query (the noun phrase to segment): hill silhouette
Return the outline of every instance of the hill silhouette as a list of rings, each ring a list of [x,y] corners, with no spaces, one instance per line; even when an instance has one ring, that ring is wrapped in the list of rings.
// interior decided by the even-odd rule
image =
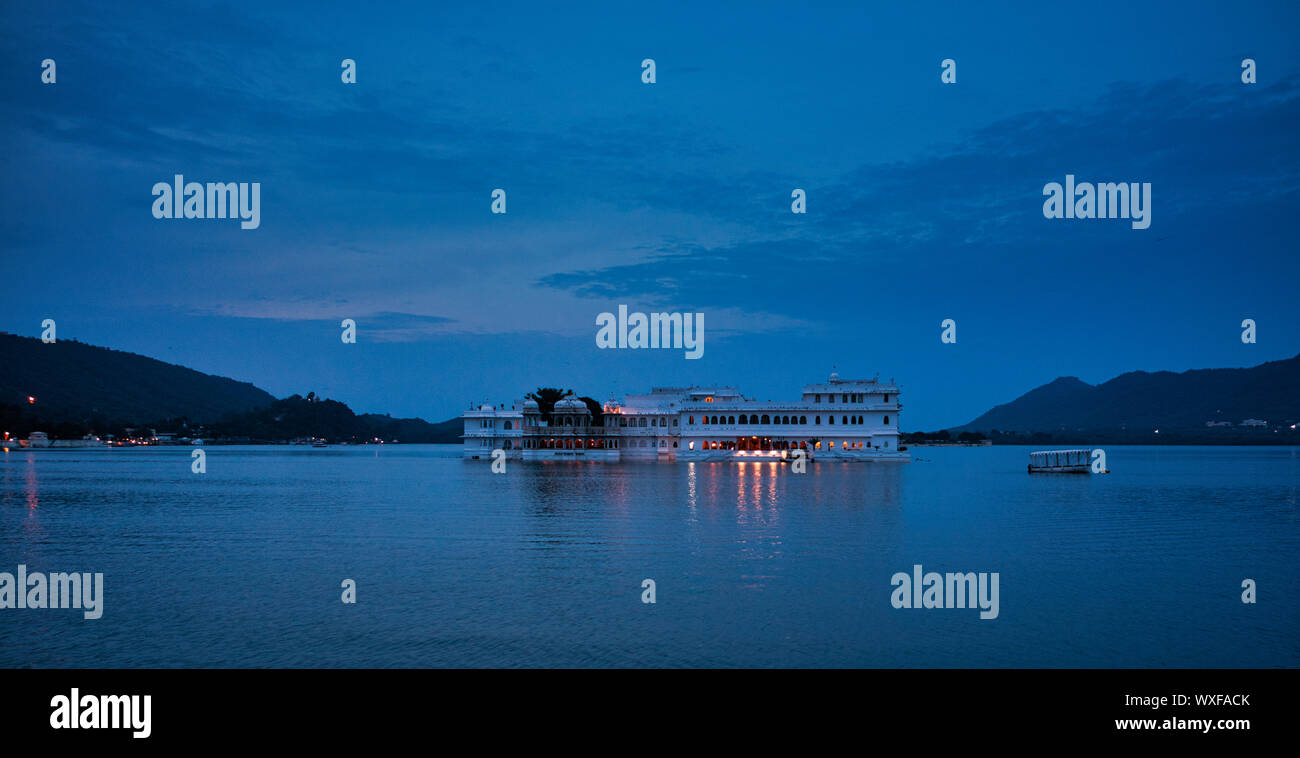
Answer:
[[[1074,377],[1062,377],[992,409],[967,424],[949,430],[985,433],[999,439],[993,432],[1063,437],[1100,436],[1121,440],[1149,437],[1160,429],[1161,441],[1178,439],[1229,443],[1240,441],[1296,441],[1295,432],[1288,427],[1300,420],[1300,354],[1290,359],[1268,362],[1251,368],[1201,369],[1182,372],[1129,372],[1094,387]],[[1241,422],[1250,419],[1264,420],[1268,426],[1241,426]]]
[[[282,441],[302,437],[319,437],[334,441],[458,442],[463,426],[458,418],[433,425],[419,418],[399,419],[377,414],[356,414],[342,402],[298,394],[280,400],[252,384],[205,373],[143,356],[64,339],[47,344],[38,339],[0,332],[0,427],[20,438],[40,429],[60,439],[78,438],[87,433],[123,435],[126,428],[192,433],[202,429],[204,435],[258,441]]]
[[[97,418],[106,423],[130,423],[183,416],[197,423],[213,422],[227,415],[270,404],[276,398],[250,383],[212,375],[127,352],[98,347],[67,339],[47,344],[38,339],[0,332],[0,404],[26,406],[28,396],[36,397],[36,405],[26,409],[47,422],[89,422]]]

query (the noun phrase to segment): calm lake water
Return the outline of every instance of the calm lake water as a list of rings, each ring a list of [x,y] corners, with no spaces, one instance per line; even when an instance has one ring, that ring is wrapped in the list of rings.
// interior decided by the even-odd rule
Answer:
[[[811,464],[803,475],[772,464],[511,464],[504,476],[460,459],[459,446],[211,447],[205,475],[191,474],[189,448],[14,451],[0,455],[0,570],[103,572],[104,617],[86,621],[79,610],[0,609],[0,667],[286,667],[572,666],[1239,667],[1300,666],[1300,450],[1289,448],[1108,447],[1109,476],[1026,475],[1027,448],[913,448],[912,464]],[[926,571],[999,572],[999,617],[982,621],[975,609],[893,609],[891,577],[920,563]],[[357,604],[340,602],[344,578],[357,581]],[[1257,581],[1258,603],[1241,602],[1244,578]],[[643,604],[641,583],[656,581],[656,604]]]

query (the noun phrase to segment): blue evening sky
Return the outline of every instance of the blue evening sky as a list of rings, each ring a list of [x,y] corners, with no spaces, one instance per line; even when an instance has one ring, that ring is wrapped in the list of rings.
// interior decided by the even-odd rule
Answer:
[[[0,164],[0,330],[38,336],[42,318],[56,318],[59,334],[255,383],[277,395],[315,391],[365,411],[443,420],[475,401],[507,401],[543,384],[604,398],[658,385],[731,384],[760,399],[788,398],[837,367],[841,376],[894,378],[904,386],[904,429],[955,426],[1062,374],[1098,383],[1126,371],[1254,365],[1300,353],[1300,267],[1295,233],[1300,186],[1300,4],[1171,2],[842,4],[498,3],[5,3],[0,10]],[[261,228],[244,232],[234,220],[154,220],[151,187],[179,172],[191,181],[261,181]],[[625,303],[631,310],[705,313],[705,357],[687,361],[679,350],[597,350],[595,316]],[[1082,181],[1152,182],[1152,227],[1134,231],[1126,220],[1045,220],[1042,187],[1070,173]],[[491,190],[508,191],[508,214],[489,213]],[[358,321],[358,344],[339,341],[341,319]],[[808,214],[790,213],[790,191],[807,190]],[[1240,82],[1242,58],[1258,61],[1258,84]],[[1240,342],[1242,318],[1257,320],[1258,344]],[[940,323],[956,319],[958,344],[940,344]],[[340,82],[341,59],[357,60],[357,84]],[[657,61],[657,84],[641,84],[641,59]],[[956,59],[957,84],[940,83],[942,59]],[[57,61],[57,84],[40,83],[42,59]]]

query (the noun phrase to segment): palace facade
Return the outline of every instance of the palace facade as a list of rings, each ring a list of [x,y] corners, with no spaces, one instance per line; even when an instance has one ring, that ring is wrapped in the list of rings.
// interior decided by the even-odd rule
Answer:
[[[502,450],[509,459],[533,460],[568,459],[607,461],[676,461],[788,459],[794,450],[803,450],[809,459],[909,460],[909,453],[898,448],[900,403],[898,385],[877,380],[843,380],[833,373],[827,382],[804,386],[801,399],[783,402],[761,402],[742,396],[735,387],[654,388],[647,394],[627,395],[621,403],[611,400],[595,409],[573,396],[558,401],[547,418],[533,399],[494,407],[488,403],[464,413],[464,458],[490,460],[494,450]]]

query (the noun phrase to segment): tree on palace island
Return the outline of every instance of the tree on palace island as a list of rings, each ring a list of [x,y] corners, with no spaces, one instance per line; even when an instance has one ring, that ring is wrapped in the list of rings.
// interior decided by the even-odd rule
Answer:
[[[557,388],[541,387],[534,392],[529,394],[525,398],[535,401],[538,405],[542,420],[549,424],[555,404],[560,400],[574,394],[572,390],[561,390]]]

